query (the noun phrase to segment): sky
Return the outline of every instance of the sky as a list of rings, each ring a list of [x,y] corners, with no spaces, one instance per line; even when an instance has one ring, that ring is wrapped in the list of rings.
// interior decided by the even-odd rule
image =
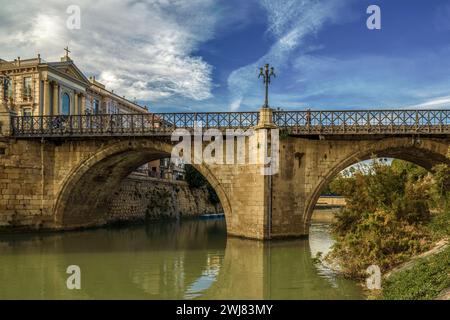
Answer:
[[[270,106],[287,110],[365,109],[370,108],[448,108],[450,101],[450,1],[444,0],[149,0],[49,0],[45,1],[27,0],[16,1],[0,0],[0,58],[10,60],[19,56],[23,59],[34,57],[39,53],[45,61],[57,61],[64,53],[63,48],[68,45],[74,62],[88,76],[93,76],[117,93],[149,107],[154,112],[227,111],[247,111],[259,109],[263,103],[264,94],[262,81],[258,78],[259,68],[267,62],[275,68],[276,75],[270,87]],[[366,9],[371,5],[379,5],[381,14],[381,30],[368,30],[366,23],[370,15]],[[80,29],[69,29],[66,22],[74,11],[66,12],[71,4],[80,7]]]

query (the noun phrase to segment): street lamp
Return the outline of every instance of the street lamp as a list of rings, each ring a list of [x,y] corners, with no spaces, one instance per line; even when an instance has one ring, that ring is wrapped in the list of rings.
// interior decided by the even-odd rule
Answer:
[[[11,80],[9,76],[5,74],[0,74],[1,83],[1,87],[3,92],[0,93],[2,95],[0,96],[2,101],[6,99],[6,89],[5,89],[8,84],[9,86],[9,81]]]
[[[263,82],[265,86],[265,102],[263,106],[263,108],[269,108],[268,97],[268,91],[269,85],[271,82],[271,78],[276,76],[274,72],[274,68],[272,67],[269,68],[269,64],[265,64],[264,68],[260,68],[260,73],[258,78],[264,77],[263,78]]]

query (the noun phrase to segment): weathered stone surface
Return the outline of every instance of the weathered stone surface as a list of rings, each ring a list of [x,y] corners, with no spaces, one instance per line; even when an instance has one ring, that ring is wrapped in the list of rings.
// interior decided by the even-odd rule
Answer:
[[[62,229],[102,225],[110,219],[110,209],[123,180],[136,168],[149,161],[170,155],[173,146],[169,140],[155,137],[137,137],[126,139],[111,138],[52,140],[28,139],[20,140],[4,138],[0,141],[0,147],[5,151],[0,156],[0,226],[9,229],[40,229],[44,228]],[[236,236],[260,239],[307,236],[311,214],[322,190],[338,172],[350,165],[373,156],[398,158],[411,161],[430,169],[436,164],[449,161],[445,158],[450,141],[443,137],[414,139],[410,137],[370,138],[358,137],[335,140],[318,140],[287,136],[280,141],[280,172],[271,177],[260,175],[261,164],[224,165],[194,165],[210,183],[217,192],[225,213],[228,233]]]
[[[145,220],[173,219],[177,218],[198,216],[204,214],[218,213],[222,212],[221,204],[215,205],[210,202],[208,196],[208,192],[206,188],[190,188],[186,182],[182,181],[163,180],[135,175],[131,175],[122,181],[119,190],[115,192],[107,218],[107,222]]]

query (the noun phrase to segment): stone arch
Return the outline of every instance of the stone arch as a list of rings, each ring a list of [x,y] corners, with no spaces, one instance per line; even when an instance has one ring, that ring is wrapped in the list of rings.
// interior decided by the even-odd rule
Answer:
[[[67,229],[101,225],[104,219],[110,198],[122,180],[138,167],[150,161],[169,156],[173,146],[161,140],[147,139],[129,141],[121,141],[105,147],[98,151],[87,159],[83,161],[67,174],[57,194],[54,209],[55,224],[56,228]],[[231,214],[231,205],[223,187],[211,168],[204,164],[198,165],[193,165],[205,178],[209,182],[216,192],[222,205],[226,218]]]
[[[306,199],[306,204],[302,219],[304,222],[304,230],[308,231],[312,214],[315,206],[322,192],[337,174],[346,168],[361,161],[368,160],[375,156],[381,158],[393,158],[411,162],[431,171],[433,166],[440,163],[446,163],[450,164],[450,160],[446,156],[448,149],[450,145],[448,141],[443,140],[400,138],[392,138],[381,141],[375,141],[367,144],[355,143],[355,148],[352,152],[341,155],[335,165],[329,168],[315,186],[311,194]]]

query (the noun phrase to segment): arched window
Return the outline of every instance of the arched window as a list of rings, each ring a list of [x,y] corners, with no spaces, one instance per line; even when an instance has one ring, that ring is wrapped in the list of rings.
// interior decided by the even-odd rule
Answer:
[[[69,115],[70,113],[70,97],[68,93],[64,93],[62,99],[62,115]]]

